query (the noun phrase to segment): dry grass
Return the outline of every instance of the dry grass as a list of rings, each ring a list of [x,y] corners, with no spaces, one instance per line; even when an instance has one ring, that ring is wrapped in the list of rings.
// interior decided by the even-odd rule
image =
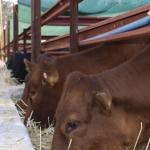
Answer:
[[[53,124],[49,124],[49,127],[42,130],[41,131],[40,123],[36,122],[31,119],[32,114],[31,114],[27,122],[27,127],[31,141],[33,145],[35,150],[51,150],[52,141],[54,130],[53,126],[51,125]],[[21,115],[22,121],[24,118],[22,114],[22,112],[18,113]]]
[[[0,75],[1,73],[0,78],[0,83],[3,84],[8,85],[6,86],[11,85],[17,85],[18,83],[16,79],[11,77],[11,71],[7,69],[7,68],[5,65],[4,67],[0,69]]]
[[[53,129],[50,125],[49,128],[45,129],[41,131],[41,128],[36,125],[36,123],[32,122],[32,125],[28,127],[28,129],[31,139],[32,143],[34,146],[35,150],[50,150],[51,148],[53,133]]]

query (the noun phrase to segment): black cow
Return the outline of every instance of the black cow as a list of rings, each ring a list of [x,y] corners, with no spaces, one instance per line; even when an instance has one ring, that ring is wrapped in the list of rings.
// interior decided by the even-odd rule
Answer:
[[[31,56],[31,54],[29,53],[22,53],[18,52],[16,53],[11,56],[10,57],[7,62],[6,65],[7,63],[7,68],[11,70],[12,70],[12,77],[16,78],[20,84],[21,83],[24,81],[24,80],[27,73],[26,69],[25,68],[24,61],[23,61],[25,58],[29,60],[30,60]]]

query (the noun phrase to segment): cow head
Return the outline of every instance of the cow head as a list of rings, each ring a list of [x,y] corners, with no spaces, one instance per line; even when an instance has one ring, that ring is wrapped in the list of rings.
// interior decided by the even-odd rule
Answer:
[[[23,91],[27,91],[24,95],[25,98],[28,99],[27,101],[28,106],[26,111],[25,120],[25,124],[26,122],[32,111],[33,111],[33,113],[32,117],[35,121],[40,122],[44,123],[42,124],[48,123],[48,117],[50,122],[51,121],[52,121],[55,111],[56,105],[56,101],[53,101],[57,95],[56,91],[54,90],[57,86],[57,82],[59,81],[59,75],[58,71],[55,66],[55,61],[56,63],[55,57],[51,57],[49,60],[45,59],[40,60],[37,64],[33,65],[31,62],[27,61],[26,62],[26,67],[29,72],[30,76],[30,78],[26,84],[25,86],[25,90]]]
[[[103,87],[97,78],[88,76],[78,72],[70,74],[65,83],[62,95],[56,111],[56,124],[53,142],[52,150],[67,150],[65,149],[74,150],[130,150],[132,149],[140,129],[140,123],[137,118],[133,117],[132,115],[128,117],[127,113],[122,109],[113,105],[113,99],[110,94],[108,90]]]
[[[31,75],[31,70],[36,66],[34,65],[36,64],[32,63],[26,59],[24,59],[24,63],[27,71],[28,71],[28,73],[25,78],[25,85],[23,93],[21,99],[16,103],[16,107],[24,113],[25,113],[27,107],[28,97],[28,92],[29,88],[28,87],[28,83],[30,79]]]

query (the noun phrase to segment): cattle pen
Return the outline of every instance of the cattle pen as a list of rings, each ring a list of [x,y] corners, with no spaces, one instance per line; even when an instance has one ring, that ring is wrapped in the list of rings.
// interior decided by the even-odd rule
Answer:
[[[52,142],[54,134],[55,137],[55,125],[57,118],[56,111],[58,115],[57,106],[58,101],[64,90],[63,87],[67,84],[68,78],[72,72],[79,71],[89,75],[97,74],[116,67],[131,59],[142,50],[149,46],[150,34],[150,0],[145,0],[141,1],[135,0],[132,4],[130,0],[125,3],[121,0],[112,0],[112,2],[105,0],[97,0],[94,5],[92,0],[17,0],[12,6],[12,12],[11,16],[7,18],[2,25],[2,14],[0,14],[0,24],[2,31],[0,31],[1,40],[0,43],[0,138],[0,150],[58,150],[56,144]],[[141,122],[141,128],[147,128],[146,133],[143,130],[143,134],[139,132],[139,136],[142,136],[141,140],[137,138],[133,145],[127,150],[150,150],[150,120],[148,119],[146,123],[146,127]],[[78,148],[71,148],[72,140],[69,135],[68,150],[82,150]],[[75,128],[81,123],[77,122],[72,124],[71,120],[68,126]],[[62,150],[67,150],[63,144]],[[88,150],[102,150],[94,148]],[[62,135],[67,139],[67,134]],[[128,141],[124,145],[131,144]],[[47,107],[51,104],[54,107]],[[51,102],[52,97],[55,102]],[[69,129],[68,134],[73,129]],[[102,102],[103,108],[105,102]],[[111,150],[119,150],[115,148]],[[4,5],[0,4],[1,8]],[[34,97],[36,101],[33,101]],[[43,101],[41,104],[41,98]],[[47,99],[51,101],[49,103]]]

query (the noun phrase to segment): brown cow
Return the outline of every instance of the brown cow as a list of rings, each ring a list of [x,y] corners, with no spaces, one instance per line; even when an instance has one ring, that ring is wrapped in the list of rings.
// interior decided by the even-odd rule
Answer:
[[[140,137],[139,143],[147,141],[150,136],[150,47],[149,47],[138,55],[132,58],[128,61],[112,69],[96,75],[86,75],[82,73],[78,72],[71,73],[67,78],[64,87],[61,98],[56,111],[56,125],[54,137],[53,142],[52,150],[66,150],[68,147],[70,139],[72,141],[69,150],[132,150],[139,132],[141,121],[143,124],[143,128],[142,133]]]
[[[131,57],[136,53],[142,48],[146,46],[147,42],[146,40],[137,40],[136,43],[130,43],[129,41],[123,42],[108,43],[100,47],[96,47],[94,50],[90,50],[82,52],[68,56],[64,56],[59,58],[54,57],[50,57],[47,61],[45,57],[36,65],[31,64],[26,62],[27,69],[30,70],[30,75],[31,73],[30,79],[27,83],[28,91],[28,95],[26,97],[30,100],[28,103],[27,112],[25,118],[25,123],[33,109],[33,117],[35,121],[40,121],[43,123],[47,122],[48,116],[52,121],[62,90],[63,84],[68,74],[73,71],[81,71],[87,74],[91,74],[98,73],[111,68],[125,61]]]

